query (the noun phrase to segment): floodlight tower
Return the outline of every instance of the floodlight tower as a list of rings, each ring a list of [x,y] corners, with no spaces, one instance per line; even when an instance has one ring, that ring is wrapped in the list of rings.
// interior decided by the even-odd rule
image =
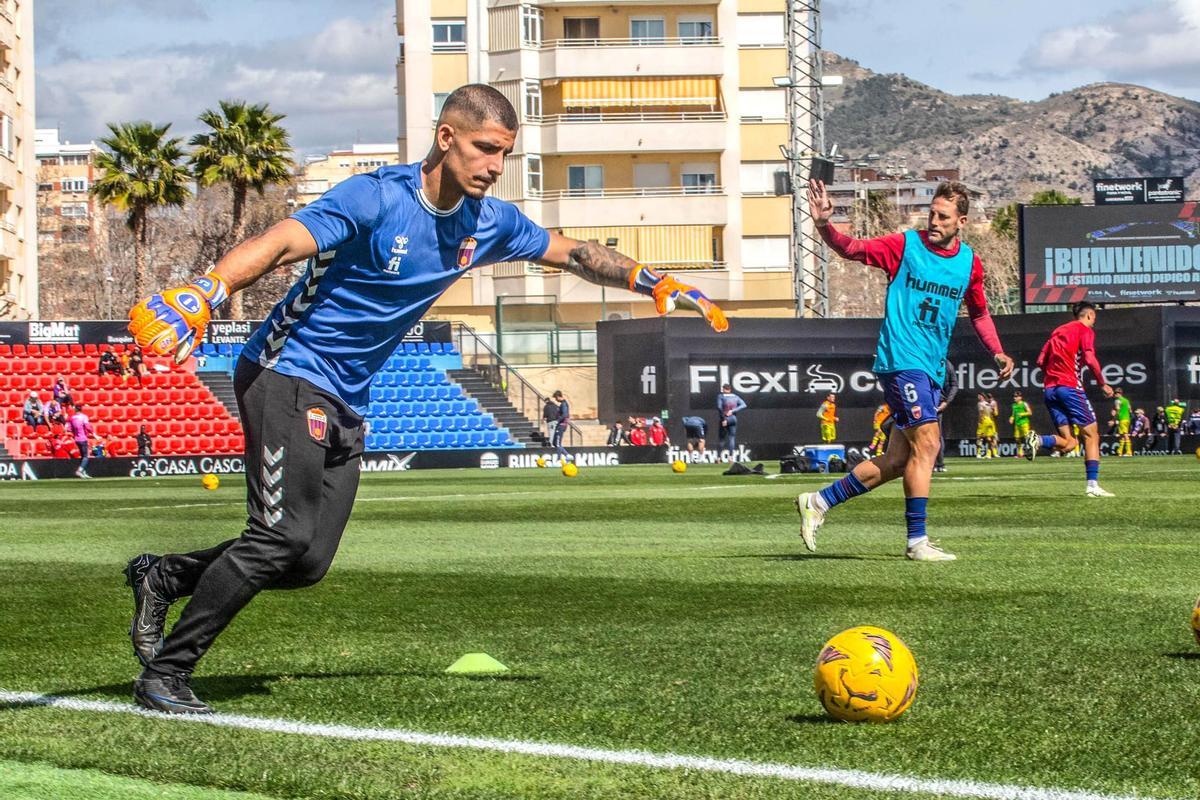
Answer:
[[[821,56],[820,0],[789,0],[786,24],[788,76],[774,80],[776,84],[787,88],[789,143],[783,154],[787,160],[792,196],[792,258],[795,307],[797,317],[826,317],[830,314],[828,289],[828,249],[816,230],[807,199],[809,169],[813,157],[825,157],[824,120],[822,97],[823,78]]]

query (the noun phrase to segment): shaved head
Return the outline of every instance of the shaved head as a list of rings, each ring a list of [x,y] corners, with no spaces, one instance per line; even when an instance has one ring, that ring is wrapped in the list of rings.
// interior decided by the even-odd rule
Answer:
[[[438,126],[448,121],[451,116],[464,120],[475,129],[480,129],[489,122],[496,122],[507,130],[515,132],[520,127],[516,111],[504,95],[494,88],[484,84],[469,84],[460,87],[450,94],[444,104],[438,119]]]

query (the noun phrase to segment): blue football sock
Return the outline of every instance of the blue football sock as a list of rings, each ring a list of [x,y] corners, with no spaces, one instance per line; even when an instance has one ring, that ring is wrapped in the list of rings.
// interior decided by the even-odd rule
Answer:
[[[1042,446],[1048,449],[1053,449],[1056,444],[1056,437],[1053,435],[1042,435],[1040,438]]]
[[[907,525],[907,538],[910,544],[916,541],[926,537],[926,510],[928,498],[924,497],[906,498],[905,505],[905,517]]]
[[[1099,460],[1085,460],[1086,478],[1089,481],[1098,481],[1099,465]]]
[[[822,489],[819,493],[827,505],[831,508],[856,496],[866,493],[870,490],[858,480],[853,473],[849,473],[845,477]]]

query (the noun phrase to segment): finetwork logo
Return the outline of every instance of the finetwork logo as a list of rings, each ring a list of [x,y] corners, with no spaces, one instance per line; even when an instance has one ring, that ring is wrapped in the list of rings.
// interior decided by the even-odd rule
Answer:
[[[1189,382],[1194,385],[1200,384],[1200,355],[1194,355],[1189,359],[1187,367]]]
[[[641,382],[641,390],[643,394],[657,394],[657,370],[655,366],[648,365],[643,367],[640,378]]]

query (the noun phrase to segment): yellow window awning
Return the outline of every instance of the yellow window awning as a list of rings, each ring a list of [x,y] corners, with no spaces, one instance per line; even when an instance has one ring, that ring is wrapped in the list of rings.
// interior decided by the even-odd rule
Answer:
[[[563,104],[567,108],[624,108],[678,106],[704,106],[715,107],[718,103],[719,89],[717,79],[713,77],[634,77],[630,78],[568,79],[561,81]]]
[[[669,225],[665,226],[630,226],[562,228],[562,236],[585,241],[594,239],[604,245],[610,237],[617,239],[617,250],[640,263],[667,269],[710,266],[714,260],[713,227],[701,225]]]

